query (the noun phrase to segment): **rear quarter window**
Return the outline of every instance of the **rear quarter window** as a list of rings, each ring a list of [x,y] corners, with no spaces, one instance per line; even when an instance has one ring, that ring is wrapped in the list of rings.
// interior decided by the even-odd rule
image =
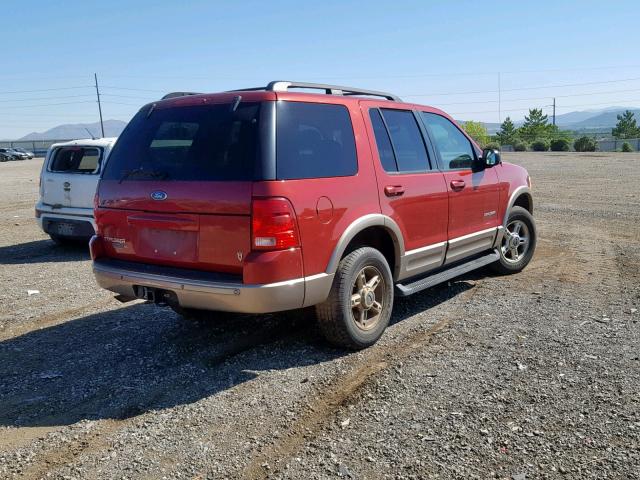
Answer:
[[[102,155],[102,149],[97,147],[83,147],[73,146],[71,147],[60,147],[54,150],[49,166],[49,171],[53,172],[64,173],[93,174],[98,172]]]
[[[354,134],[348,110],[342,105],[295,102],[279,102],[277,107],[276,146],[276,177],[281,180],[349,176],[357,174],[357,160]]]

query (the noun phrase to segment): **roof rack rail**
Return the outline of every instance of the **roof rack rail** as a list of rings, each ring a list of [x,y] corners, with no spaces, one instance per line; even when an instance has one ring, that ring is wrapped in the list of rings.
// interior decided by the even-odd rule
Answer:
[[[161,100],[185,96],[195,95],[199,95],[201,93],[193,92],[170,92],[162,97]]]
[[[285,92],[292,88],[316,89],[323,90],[326,94],[335,95],[354,96],[358,95],[382,97],[392,101],[401,102],[401,98],[393,94],[384,92],[341,86],[325,84],[300,82],[286,81],[272,81],[265,87],[256,87],[234,90],[232,91],[264,91]]]

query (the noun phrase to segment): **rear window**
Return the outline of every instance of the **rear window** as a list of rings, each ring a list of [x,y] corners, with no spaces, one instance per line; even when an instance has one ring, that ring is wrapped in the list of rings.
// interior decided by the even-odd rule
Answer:
[[[85,147],[73,146],[69,147],[59,147],[53,153],[53,157],[48,168],[52,172],[77,173],[82,174],[94,174],[98,171],[102,154],[102,149],[97,147]]]
[[[277,152],[276,175],[279,180],[294,179],[349,176],[357,173],[357,161],[354,134],[348,110],[342,105],[323,104],[296,102],[278,102],[277,111],[276,148]]]
[[[102,178],[110,180],[148,180],[213,181],[252,180],[256,175],[258,149],[258,124],[260,103],[240,103],[234,110],[232,104],[204,105],[153,109],[149,107],[142,110],[134,117],[119,138],[110,156]]]

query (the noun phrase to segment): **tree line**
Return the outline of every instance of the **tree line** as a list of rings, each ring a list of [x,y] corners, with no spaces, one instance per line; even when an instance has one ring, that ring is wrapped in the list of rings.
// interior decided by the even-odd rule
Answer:
[[[548,116],[543,114],[542,109],[532,108],[525,117],[524,123],[520,127],[516,128],[510,117],[507,117],[496,134],[491,137],[481,122],[467,121],[463,126],[466,132],[484,148],[499,148],[505,145],[511,145],[515,151],[525,151],[529,149],[536,151],[569,151],[573,142],[573,149],[580,152],[597,150],[597,143],[595,139],[587,136],[582,136],[573,140],[575,136],[574,132],[560,129],[555,125],[549,123]],[[617,139],[629,139],[640,138],[640,131],[633,112],[627,110],[622,114],[617,115],[617,124],[612,130],[612,136]],[[623,142],[622,147],[622,152],[631,152],[633,147],[627,142]]]

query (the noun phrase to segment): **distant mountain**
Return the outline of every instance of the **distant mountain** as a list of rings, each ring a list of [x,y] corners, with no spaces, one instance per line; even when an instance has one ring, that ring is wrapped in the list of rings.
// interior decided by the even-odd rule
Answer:
[[[556,124],[560,129],[579,130],[597,130],[604,131],[614,128],[617,122],[617,115],[621,114],[626,110],[632,111],[640,124],[640,109],[631,107],[612,106],[595,110],[575,111],[556,115]],[[483,122],[483,123],[489,134],[494,134],[500,130],[500,123]],[[516,120],[512,118],[515,126],[518,127],[522,125],[524,121],[523,119]],[[549,115],[549,121],[551,124],[551,115]],[[460,120],[459,123],[464,123],[464,120]]]
[[[85,124],[69,124],[56,126],[44,132],[33,132],[17,140],[42,140],[65,139],[72,139],[89,138],[91,135],[95,137],[100,137],[101,133],[100,122]],[[105,137],[117,137],[128,123],[120,120],[104,120]],[[87,130],[92,133],[90,135]]]
[[[622,108],[618,110],[611,110],[602,112],[581,121],[573,123],[568,126],[572,129],[600,129],[604,130],[614,128],[617,122],[617,115],[621,114],[628,108]],[[630,111],[634,113],[636,119],[640,120],[640,109],[629,108]]]

